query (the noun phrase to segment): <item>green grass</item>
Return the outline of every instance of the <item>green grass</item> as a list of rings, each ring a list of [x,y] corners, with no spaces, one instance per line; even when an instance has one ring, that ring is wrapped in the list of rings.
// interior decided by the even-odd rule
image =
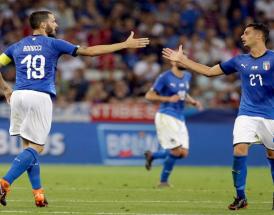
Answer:
[[[274,214],[271,209],[272,207],[272,196],[273,186],[268,168],[249,168],[247,192],[249,204],[248,209],[237,211],[231,211],[227,210],[227,205],[231,202],[234,195],[234,190],[232,184],[231,170],[227,167],[182,167],[176,166],[170,180],[174,188],[158,189],[156,187],[161,169],[161,167],[155,167],[149,173],[142,167],[117,167],[95,166],[72,166],[42,165],[42,174],[44,186],[49,203],[49,207],[45,208],[38,208],[34,207],[31,189],[26,175],[24,175],[13,184],[12,191],[8,197],[8,207],[0,207],[0,214],[102,214],[119,214],[123,215],[144,214],[155,214],[212,215],[238,214],[261,215]],[[7,165],[2,165],[0,169],[0,175],[2,175],[9,169]]]

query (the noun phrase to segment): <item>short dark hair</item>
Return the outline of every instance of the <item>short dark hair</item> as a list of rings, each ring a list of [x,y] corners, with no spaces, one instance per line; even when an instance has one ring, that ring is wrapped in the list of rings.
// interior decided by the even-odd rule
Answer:
[[[32,13],[29,18],[29,21],[32,29],[38,29],[40,26],[41,22],[42,22],[48,19],[49,16],[47,15],[52,14],[50,11],[36,11]]]
[[[264,41],[267,42],[269,38],[269,30],[268,26],[262,23],[250,23],[252,24],[248,24],[246,27],[246,28],[251,27],[255,29],[256,30],[258,30],[262,32],[264,37]]]

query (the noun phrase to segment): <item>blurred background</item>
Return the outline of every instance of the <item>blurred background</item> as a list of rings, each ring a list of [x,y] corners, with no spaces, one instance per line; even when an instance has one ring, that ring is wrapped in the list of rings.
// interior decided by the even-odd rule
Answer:
[[[63,56],[59,59],[56,80],[58,95],[54,102],[54,122],[49,140],[48,149],[44,152],[46,162],[59,162],[109,164],[142,164],[143,153],[145,149],[157,150],[158,145],[153,124],[153,118],[158,105],[148,103],[144,98],[144,94],[150,89],[154,80],[161,72],[170,68],[170,64],[164,61],[161,55],[162,47],[168,47],[176,49],[181,43],[191,59],[210,66],[227,60],[239,54],[246,52],[241,43],[240,37],[246,24],[253,22],[262,22],[269,25],[270,31],[270,39],[267,45],[270,50],[274,47],[274,1],[270,0],[142,0],[135,1],[117,0],[0,0],[0,47],[1,53],[9,45],[32,33],[28,21],[30,13],[37,10],[50,10],[55,14],[59,26],[57,37],[81,46],[89,46],[114,43],[124,41],[133,29],[136,37],[149,37],[151,42],[147,48],[135,50],[131,49],[97,57],[77,57]],[[185,164],[202,165],[229,165],[232,148],[232,133],[233,125],[240,99],[240,87],[239,74],[209,78],[193,74],[192,84],[190,94],[202,102],[206,108],[203,112],[199,112],[191,107],[187,107],[185,112],[189,126],[191,150],[191,155]],[[8,136],[8,125],[9,109],[2,95],[0,106],[0,161],[7,162],[20,150],[18,138]],[[15,68],[11,65],[1,70],[4,76],[12,85],[15,80]],[[203,160],[200,159],[200,154],[203,150],[207,150],[208,157]],[[213,150],[220,152],[213,159],[211,155]],[[254,164],[265,164],[262,160],[255,159]]]

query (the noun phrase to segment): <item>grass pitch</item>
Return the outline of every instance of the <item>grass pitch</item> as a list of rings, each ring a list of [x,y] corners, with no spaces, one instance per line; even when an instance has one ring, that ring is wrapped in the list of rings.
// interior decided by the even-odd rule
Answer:
[[[274,214],[272,210],[272,197],[273,187],[269,169],[267,168],[249,168],[248,172],[247,191],[249,208],[238,211],[231,211],[227,210],[227,205],[232,202],[234,194],[232,183],[231,169],[228,167],[188,167],[176,166],[174,171],[170,179],[170,183],[175,187],[171,188],[160,189],[156,188],[159,178],[161,167],[154,167],[149,173],[142,167],[120,167],[60,165],[41,165],[43,183],[49,203],[49,207],[45,208],[35,208],[30,186],[26,174],[24,175],[13,184],[11,192],[8,197],[8,207],[0,207],[0,214],[26,214],[30,215],[43,214],[74,214],[125,215],[143,214],[148,215],[176,215],[180,214],[185,215],[218,215],[235,214],[261,215]],[[8,170],[8,165],[1,165],[0,172],[1,177]]]

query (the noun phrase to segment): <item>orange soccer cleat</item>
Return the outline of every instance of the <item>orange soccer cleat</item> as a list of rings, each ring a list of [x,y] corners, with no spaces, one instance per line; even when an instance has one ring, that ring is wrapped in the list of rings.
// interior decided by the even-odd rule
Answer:
[[[44,190],[41,188],[37,190],[33,190],[33,193],[35,201],[35,205],[38,207],[44,207],[48,206],[48,203],[46,198],[44,194]]]
[[[7,205],[6,198],[8,192],[10,192],[10,184],[4,179],[0,179],[0,203],[1,205],[6,206]]]

